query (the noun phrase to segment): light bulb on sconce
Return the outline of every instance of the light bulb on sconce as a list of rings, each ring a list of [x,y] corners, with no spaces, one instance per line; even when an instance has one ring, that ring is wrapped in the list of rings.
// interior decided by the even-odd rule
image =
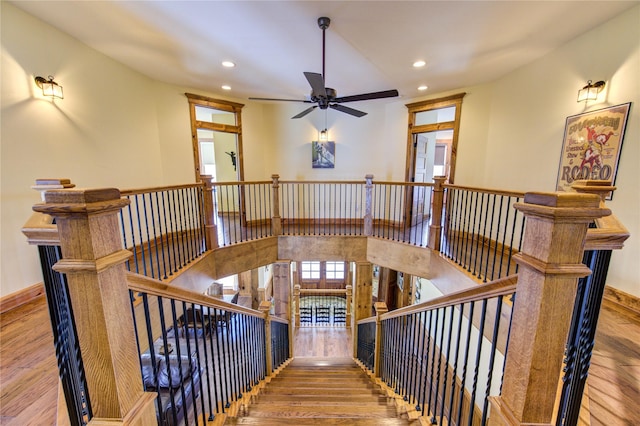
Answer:
[[[592,84],[592,80],[588,80],[587,85],[582,88],[578,92],[577,102],[580,102],[592,100],[596,100],[598,95],[604,88],[606,83],[603,81],[598,81]]]
[[[328,131],[326,128],[320,132],[319,135],[319,140],[320,142],[324,142],[328,141]]]
[[[35,82],[38,87],[42,89],[43,96],[49,96],[54,98],[64,99],[63,92],[63,88],[58,83],[53,80],[53,76],[48,76],[48,80],[40,76],[35,77]]]

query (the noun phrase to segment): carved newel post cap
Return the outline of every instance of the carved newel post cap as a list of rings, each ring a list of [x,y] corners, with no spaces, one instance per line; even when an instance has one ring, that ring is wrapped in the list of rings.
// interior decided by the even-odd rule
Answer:
[[[104,211],[119,210],[123,207],[129,204],[129,200],[121,198],[119,189],[114,188],[105,188],[101,189],[59,189],[49,190],[44,193],[45,204],[37,204],[32,207],[34,211],[45,213],[53,216],[62,214],[85,213],[92,213],[100,211]]]
[[[594,219],[610,215],[611,211],[609,209],[600,207],[601,198],[597,195],[593,194],[585,194],[570,192],[557,192],[553,193],[533,192],[529,192],[525,194],[523,203],[516,203],[514,207],[526,214],[533,216],[552,218],[572,218],[576,221],[581,222],[585,221],[589,222]]]
[[[617,189],[617,187],[612,185],[612,182],[609,180],[575,180],[571,186],[572,189],[579,193],[589,193],[594,194],[598,194],[603,202],[611,193]]]

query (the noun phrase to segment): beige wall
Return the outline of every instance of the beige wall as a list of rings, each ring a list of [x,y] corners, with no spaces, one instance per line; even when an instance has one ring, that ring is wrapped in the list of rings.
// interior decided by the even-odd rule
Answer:
[[[222,98],[225,96],[164,84],[150,79],[114,61],[2,1],[1,217],[2,230],[0,295],[5,295],[41,281],[36,249],[27,245],[20,231],[39,195],[29,189],[36,177],[67,177],[80,186],[113,186],[124,188],[190,182],[194,180],[186,91]],[[640,242],[640,197],[640,139],[638,114],[640,62],[638,23],[640,6],[608,22],[540,59],[492,83],[433,95],[437,97],[465,91],[455,183],[508,189],[552,191],[555,184],[565,118],[583,111],[584,105],[575,103],[576,91],[589,79],[607,81],[606,103],[588,107],[592,109],[633,101],[617,181],[619,189],[610,206],[633,233],[624,251],[614,254],[608,284],[640,297]],[[331,139],[336,141],[336,169],[311,169],[311,142],[325,123],[324,112],[317,111],[300,120],[290,120],[303,106],[289,103],[266,105],[231,99],[246,104],[242,114],[246,180],[262,180],[277,172],[284,179],[361,179],[370,172],[379,180],[402,180],[404,176],[407,117],[405,104],[419,99],[403,99],[389,104],[375,101],[354,105],[370,114],[359,119],[331,110],[326,117]],[[65,99],[54,103],[36,97],[33,76],[53,74],[65,89]]]

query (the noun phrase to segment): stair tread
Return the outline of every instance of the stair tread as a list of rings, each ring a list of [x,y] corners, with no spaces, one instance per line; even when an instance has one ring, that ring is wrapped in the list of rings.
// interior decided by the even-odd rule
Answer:
[[[386,399],[352,400],[343,398],[342,400],[319,400],[313,401],[312,407],[323,406],[355,406],[359,407],[364,406],[368,406],[377,407],[382,406],[386,407],[387,403]],[[268,405],[283,405],[299,407],[309,406],[310,405],[308,400],[295,400],[293,397],[288,400],[280,400],[260,399],[255,403],[251,404],[251,407],[258,407]]]
[[[225,424],[234,425],[249,425],[272,426],[290,425],[299,426],[310,426],[319,425],[326,426],[328,423],[326,418],[280,418],[259,417],[261,418],[241,417],[228,422]],[[392,418],[377,418],[373,419],[353,418],[348,418],[335,418],[331,420],[331,426],[399,426],[413,424],[404,419]]]
[[[379,426],[418,425],[413,421],[399,417],[395,405],[390,402],[385,393],[374,383],[369,375],[350,358],[295,358],[267,384],[248,406],[242,409],[237,418],[228,420],[225,424],[236,425],[246,425],[279,426],[294,425]]]
[[[345,401],[345,395],[328,395],[324,394],[320,395],[303,395],[299,394],[293,395],[270,393],[263,393],[257,398],[257,403],[261,403],[267,401],[271,401],[275,402],[280,401],[293,401],[303,403],[315,403],[321,401]],[[363,402],[372,401],[386,401],[387,399],[386,395],[382,394],[366,394],[362,395],[351,395],[348,400],[352,402],[365,401]]]

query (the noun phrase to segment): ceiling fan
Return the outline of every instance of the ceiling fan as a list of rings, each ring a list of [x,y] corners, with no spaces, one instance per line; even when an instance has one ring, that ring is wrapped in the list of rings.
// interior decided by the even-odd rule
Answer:
[[[310,72],[303,72],[312,89],[311,91],[310,100],[276,99],[272,98],[258,98],[254,97],[248,99],[257,100],[282,101],[309,103],[317,103],[317,105],[312,106],[292,117],[293,119],[302,118],[318,107],[323,110],[329,108],[358,117],[366,115],[368,113],[342,105],[343,103],[350,102],[400,96],[397,90],[389,90],[342,97],[337,97],[337,92],[334,88],[325,87],[325,32],[331,23],[329,17],[320,17],[317,24],[323,33],[322,60],[322,74]]]

